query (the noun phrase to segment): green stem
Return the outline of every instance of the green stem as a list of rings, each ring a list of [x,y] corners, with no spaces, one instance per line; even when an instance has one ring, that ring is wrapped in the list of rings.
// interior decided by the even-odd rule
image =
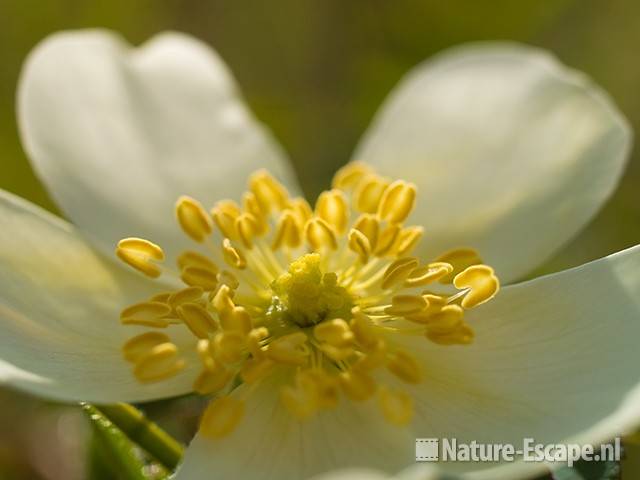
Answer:
[[[181,444],[154,423],[147,419],[143,413],[131,405],[123,403],[118,403],[111,405],[101,405],[96,407],[131,440],[153,457],[168,470],[175,470],[183,456],[183,448]]]

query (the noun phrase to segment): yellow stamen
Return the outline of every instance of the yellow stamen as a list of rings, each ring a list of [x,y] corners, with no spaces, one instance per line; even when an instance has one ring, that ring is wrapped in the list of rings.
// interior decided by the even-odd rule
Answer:
[[[345,190],[353,189],[368,173],[372,172],[371,167],[361,162],[351,162],[338,170],[333,179],[332,184],[333,188],[339,188]]]
[[[362,401],[366,400],[374,395],[377,388],[377,384],[373,378],[367,373],[363,371],[351,370],[346,372],[342,372],[339,376],[340,384],[346,394],[351,400],[358,401]]]
[[[243,352],[246,346],[246,337],[240,331],[224,331],[216,334],[213,341],[213,348],[216,358],[223,363],[228,364],[239,362],[243,357]]]
[[[309,220],[305,227],[305,236],[308,243],[312,250],[317,251],[327,248],[333,250],[337,249],[337,240],[335,231],[325,220],[316,217]]]
[[[421,295],[396,295],[392,297],[392,303],[390,307],[385,308],[385,313],[392,315],[403,316],[419,312],[428,305],[426,301]]]
[[[377,246],[378,238],[380,230],[380,224],[378,220],[374,215],[370,214],[362,214],[354,223],[353,228],[361,233],[368,239],[371,249],[375,250]]]
[[[199,287],[206,291],[210,291],[215,290],[218,284],[217,276],[215,272],[210,270],[197,267],[187,267],[182,271],[181,278],[184,283],[190,286]]]
[[[349,218],[349,208],[345,195],[339,190],[336,189],[323,192],[318,198],[315,211],[317,216],[332,226],[336,233],[340,235],[344,233],[348,224]]]
[[[266,353],[268,358],[278,363],[289,365],[299,366],[304,365],[310,352],[307,343],[307,336],[301,332],[296,332],[279,338],[270,343]]]
[[[377,212],[380,201],[389,183],[386,179],[374,174],[371,174],[364,177],[354,193],[355,209],[361,212],[373,214]]]
[[[389,354],[388,359],[387,367],[392,373],[405,382],[412,384],[417,384],[421,382],[422,378],[422,372],[421,367],[417,360],[405,351],[397,351]]]
[[[286,207],[289,196],[287,191],[281,184],[265,171],[261,170],[253,174],[249,180],[249,188],[254,195],[262,211],[268,213],[274,209],[282,209]]]
[[[372,247],[370,242],[368,238],[360,231],[355,229],[351,229],[348,236],[348,246],[350,250],[357,254],[360,260],[363,264],[367,262],[370,256],[372,251]]]
[[[212,233],[212,221],[210,216],[199,202],[188,196],[181,196],[176,203],[176,216],[180,225],[185,233],[195,241],[201,243]]]
[[[224,396],[213,401],[206,409],[202,417],[200,425],[200,430],[205,437],[216,438],[221,438],[231,433],[236,427],[243,417],[245,410],[244,403],[240,400],[230,396]]]
[[[153,302],[145,302],[133,305],[128,307],[121,312],[120,317],[121,323],[127,325],[137,325],[161,328],[168,326],[170,322],[166,317],[171,313],[171,308],[165,303]]]
[[[162,272],[161,268],[153,262],[160,262],[164,261],[164,252],[159,246],[145,239],[131,237],[119,241],[116,250],[116,255],[124,262],[146,275],[152,278],[156,278],[160,276]]]
[[[225,368],[222,364],[215,362],[213,367],[211,368],[204,369],[195,380],[193,387],[196,392],[202,395],[208,395],[219,392],[221,390],[227,385],[233,376],[232,372]]]
[[[470,290],[461,302],[462,307],[468,309],[473,308],[488,301],[496,295],[500,286],[498,278],[496,277],[492,268],[485,265],[475,265],[465,269],[454,278],[454,286],[459,289],[469,288]]]
[[[408,216],[414,207],[416,195],[416,187],[412,184],[399,180],[394,182],[386,188],[380,202],[378,210],[378,214],[382,219],[392,223],[399,223],[405,221]]]
[[[292,210],[285,210],[280,217],[276,229],[272,246],[272,250],[277,250],[285,246],[289,248],[296,248],[300,246],[302,242],[302,228],[298,218]]]
[[[186,365],[185,361],[178,356],[178,349],[174,343],[166,342],[155,346],[149,350],[147,354],[137,360],[133,370],[133,373],[137,380],[143,383],[148,383],[160,381],[171,377],[183,370]]]
[[[481,264],[482,261],[477,251],[471,248],[457,248],[448,251],[439,256],[436,260],[438,262],[443,262],[451,264],[453,267],[453,271],[448,275],[440,279],[440,282],[444,284],[448,284],[452,283],[455,276],[467,268],[474,265]]]
[[[202,269],[209,270],[215,273],[218,271],[217,265],[206,256],[194,251],[185,251],[178,256],[177,260],[177,264],[180,270],[190,267],[196,267]]]
[[[246,260],[244,256],[241,251],[233,246],[228,238],[223,239],[223,257],[226,263],[231,266],[237,269],[241,270],[246,268]]]
[[[380,388],[379,399],[380,407],[385,418],[385,419],[391,423],[401,426],[407,425],[411,420],[413,416],[413,400],[411,396],[405,392],[393,390],[386,388]]]
[[[396,260],[390,264],[384,273],[383,279],[381,287],[386,290],[391,288],[395,285],[405,281],[418,265],[418,259],[414,257],[404,257]]]
[[[413,287],[424,286],[437,280],[447,275],[453,271],[453,266],[447,263],[441,262],[436,262],[416,268],[410,272],[404,283],[406,287]]]
[[[199,338],[207,338],[216,331],[217,326],[211,316],[204,307],[194,303],[185,303],[177,308],[177,313],[191,331]]]
[[[165,334],[160,332],[152,331],[135,336],[122,346],[123,355],[126,360],[133,363],[137,362],[151,351],[155,347],[161,344],[170,342],[169,337]]]

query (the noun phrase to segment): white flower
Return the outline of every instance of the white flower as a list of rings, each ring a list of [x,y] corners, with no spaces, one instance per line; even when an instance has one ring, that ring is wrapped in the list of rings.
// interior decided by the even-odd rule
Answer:
[[[640,327],[640,249],[632,248],[581,267],[505,288],[484,306],[462,313],[496,294],[498,281],[489,267],[464,267],[479,261],[470,249],[446,256],[431,270],[398,261],[399,272],[374,270],[407,253],[422,233],[419,228],[403,230],[405,251],[395,242],[388,260],[375,248],[374,228],[404,221],[415,203],[409,223],[425,226],[425,237],[413,253],[423,265],[452,247],[474,247],[505,283],[513,282],[541,263],[580,230],[614,190],[632,142],[629,128],[608,97],[588,80],[537,49],[513,44],[481,44],[453,49],[416,68],[392,94],[353,156],[357,161],[339,172],[335,186],[348,190],[356,178],[355,202],[361,211],[377,212],[354,234],[346,224],[348,195],[335,190],[323,196],[311,221],[303,200],[290,200],[283,187],[259,169],[268,169],[295,196],[299,190],[282,151],[245,107],[224,64],[208,47],[179,33],[162,34],[136,50],[106,31],[58,33],[39,45],[27,60],[18,91],[18,117],[25,148],[57,203],[78,227],[74,227],[5,192],[0,199],[0,380],[19,388],[58,400],[103,402],[149,400],[192,392],[228,388],[227,373],[241,367],[245,384],[212,403],[177,475],[179,479],[222,478],[300,479],[339,469],[375,469],[416,479],[428,470],[413,463],[415,437],[455,437],[461,442],[520,443],[525,436],[544,442],[572,441],[598,443],[638,425],[640,414],[636,348]],[[348,378],[356,361],[375,357],[376,349],[361,336],[375,322],[373,340],[384,340],[383,365],[359,381],[343,377],[340,394],[333,379],[296,371],[303,362],[331,362],[324,373],[339,365]],[[462,294],[440,291],[440,297],[396,293],[422,274],[449,275],[453,269]],[[438,468],[492,478],[529,475],[542,467],[533,464],[491,465],[445,463]],[[215,272],[203,258],[187,254],[177,275],[154,261],[166,257],[168,266],[190,245],[185,233],[206,245],[212,228],[217,239],[211,259],[234,273]],[[247,178],[252,179],[245,209],[254,213],[240,220],[233,204],[218,202],[213,221],[201,207],[228,198],[239,200]],[[341,290],[346,277],[380,293],[365,304]],[[452,307],[455,329],[433,330],[432,308],[442,315],[441,297]],[[268,238],[279,246],[272,260],[269,248],[249,248],[272,218],[278,221]],[[177,290],[179,277],[197,287],[182,293],[189,302],[157,293]],[[113,261],[113,247],[121,240],[118,256],[156,280],[149,279]],[[268,308],[272,316],[264,339],[257,324]],[[368,175],[370,166],[382,175],[408,180],[388,185],[385,177]],[[265,356],[268,366],[247,375],[249,359],[258,365]],[[320,255],[298,258],[303,241]],[[402,335],[390,329],[407,328],[411,319],[415,334]],[[352,323],[323,321],[325,317],[349,317]],[[312,289],[315,305],[299,299]],[[183,233],[172,218],[176,198],[178,215]],[[232,239],[220,251],[221,232]],[[310,280],[319,264],[322,280]],[[293,255],[279,270],[288,249]],[[274,205],[275,217],[265,214]]]

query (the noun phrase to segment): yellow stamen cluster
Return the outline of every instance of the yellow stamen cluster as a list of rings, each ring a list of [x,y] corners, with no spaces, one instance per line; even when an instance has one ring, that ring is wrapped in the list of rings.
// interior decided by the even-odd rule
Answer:
[[[149,277],[170,276],[183,282],[185,288],[160,294],[122,310],[121,323],[154,329],[130,339],[123,347],[124,359],[132,364],[134,376],[141,382],[154,382],[175,376],[186,367],[183,349],[194,349],[202,366],[193,386],[195,393],[217,396],[202,416],[202,432],[219,438],[232,432],[244,415],[244,400],[267,376],[278,386],[281,403],[295,418],[304,419],[337,406],[341,397],[360,403],[377,396],[381,415],[390,422],[403,426],[413,418],[413,399],[401,385],[415,385],[424,380],[419,352],[409,351],[403,339],[416,334],[437,345],[463,345],[472,342],[475,334],[464,318],[465,311],[493,298],[500,284],[492,269],[482,263],[474,249],[455,249],[425,263],[410,254],[423,235],[422,227],[404,225],[415,204],[416,186],[404,181],[386,179],[362,163],[352,163],[337,172],[331,190],[321,193],[313,209],[303,198],[291,198],[287,190],[264,170],[253,174],[240,204],[228,199],[218,202],[209,212],[193,198],[181,197],[176,204],[176,217],[184,233],[199,245],[182,253],[176,260],[179,271],[176,275],[162,266],[164,254],[161,248],[145,239],[129,238],[119,242],[116,252],[120,259]],[[169,335],[176,328],[186,328],[192,335],[192,342],[178,346]],[[233,387],[241,383],[246,386],[232,394]]]

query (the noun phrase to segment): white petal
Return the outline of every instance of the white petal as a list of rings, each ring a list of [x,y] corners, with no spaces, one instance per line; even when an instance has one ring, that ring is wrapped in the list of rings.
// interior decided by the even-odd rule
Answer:
[[[309,421],[301,422],[293,418],[281,405],[278,392],[273,383],[269,383],[252,392],[247,403],[245,418],[229,437],[213,440],[198,434],[187,449],[183,464],[175,478],[179,480],[193,480],[205,478],[212,471],[220,478],[250,478],[254,480],[299,480],[327,473],[335,469],[350,469],[397,470],[413,461],[413,449],[414,441],[409,432],[391,427],[382,420],[371,401],[363,405],[343,405],[338,409],[324,412]],[[233,393],[242,395],[242,389]]]
[[[506,288],[491,302],[467,314],[477,334],[475,344],[464,347],[442,347],[416,342],[413,349],[422,349],[427,378],[417,391],[418,421],[414,428],[417,437],[456,438],[459,442],[510,443],[520,448],[524,438],[532,438],[541,443],[588,443],[596,445],[633,430],[640,424],[640,372],[637,367],[638,343],[640,336],[640,245],[574,269]],[[543,466],[531,463],[510,466],[477,478],[520,478]],[[438,465],[447,470],[474,470],[492,465],[442,462]]]
[[[129,304],[143,300],[158,290],[152,283],[102,258],[83,242],[73,227],[30,204],[0,190],[0,382],[44,396],[61,400],[106,402],[123,401],[140,401],[182,394],[190,390],[190,376],[186,373],[175,379],[155,385],[143,386],[136,382],[127,363],[123,360],[120,348],[123,342],[137,332],[119,325],[119,311]]]
[[[432,256],[450,248],[468,245],[477,248],[485,261],[494,266],[504,281],[518,279],[541,263],[582,228],[610,195],[619,180],[630,148],[632,135],[627,123],[606,94],[583,75],[564,66],[542,50],[516,44],[480,44],[451,49],[413,70],[392,93],[353,157],[370,163],[387,175],[415,182],[419,188],[417,209],[412,219],[427,229],[421,254]]]
[[[139,48],[131,49],[119,36],[105,31],[89,30],[54,34],[36,47],[27,60],[19,83],[18,114],[23,142],[36,170],[64,212],[106,252],[111,253],[116,242],[123,237],[140,236],[152,239],[173,253],[185,241],[174,219],[173,209],[176,199],[183,194],[198,198],[206,207],[227,196],[239,200],[250,172],[265,167],[295,190],[295,181],[282,151],[244,105],[229,71],[220,58],[206,45],[186,35],[175,33],[160,34]]]

